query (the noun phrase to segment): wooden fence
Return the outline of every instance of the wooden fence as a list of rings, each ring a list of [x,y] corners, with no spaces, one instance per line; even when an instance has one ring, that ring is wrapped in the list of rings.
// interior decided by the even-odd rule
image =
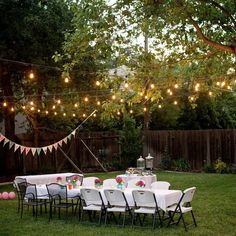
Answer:
[[[236,130],[204,130],[182,131],[147,131],[143,133],[143,156],[145,157],[150,153],[154,158],[154,167],[158,167],[160,163],[162,155],[166,148],[174,160],[181,158],[185,159],[189,161],[193,169],[198,170],[202,169],[204,163],[211,164],[215,162],[217,158],[221,157],[224,162],[236,164]],[[76,171],[59,150],[51,152],[48,151],[46,156],[43,152],[39,156],[30,154],[26,155],[22,154],[18,151],[15,153],[0,142],[1,170],[0,176],[9,174],[20,173],[30,174],[33,173],[45,173],[65,171]],[[79,134],[79,136],[104,165],[113,162],[115,158],[119,158],[120,148],[118,141],[118,133],[114,132],[85,132]],[[77,136],[71,140],[67,145],[64,144],[62,148],[79,168],[83,171],[102,170],[99,166],[95,159]],[[39,142],[40,146],[45,146],[56,142],[66,136],[63,134],[41,136]],[[33,146],[32,139],[34,138],[30,135],[23,135],[20,137],[22,145],[29,146]],[[15,166],[7,168],[4,163],[8,163],[9,154],[14,154]],[[117,161],[123,161],[119,159]]]
[[[209,165],[214,163],[218,158],[222,158],[224,162],[236,164],[236,130],[232,129],[227,130],[191,130],[185,131],[181,130],[177,131],[146,131],[144,134],[144,140],[143,151],[144,155],[151,153],[152,156],[156,157],[154,160],[154,165],[157,166],[160,164],[161,157],[166,148],[171,155],[174,160],[182,158],[188,160],[190,163],[192,168],[198,170],[202,168],[205,163]]]

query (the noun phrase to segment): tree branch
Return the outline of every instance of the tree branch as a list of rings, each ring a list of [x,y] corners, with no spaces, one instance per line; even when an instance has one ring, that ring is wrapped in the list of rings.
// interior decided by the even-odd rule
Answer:
[[[234,54],[236,54],[236,46],[234,42],[231,46],[215,42],[206,37],[203,33],[199,25],[198,24],[186,10],[183,5],[182,1],[180,0],[176,0],[177,3],[186,14],[186,16],[187,18],[194,27],[196,29],[196,33],[201,40],[202,40],[208,45],[212,47],[222,51],[227,52]],[[234,40],[235,42],[235,39]]]

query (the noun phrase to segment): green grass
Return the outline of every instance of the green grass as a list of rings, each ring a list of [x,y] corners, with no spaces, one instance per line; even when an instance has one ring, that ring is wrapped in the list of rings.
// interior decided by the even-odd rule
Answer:
[[[124,228],[113,226],[102,226],[92,225],[88,223],[80,223],[77,216],[73,215],[69,215],[67,222],[63,219],[63,215],[60,221],[56,216],[50,223],[46,214],[40,215],[36,221],[32,216],[30,211],[25,210],[22,220],[17,212],[17,200],[0,200],[0,236],[41,235],[63,235],[100,236],[111,235],[134,236],[143,234],[148,235],[186,235],[219,235],[236,235],[236,175],[225,174],[225,175],[216,174],[194,173],[160,172],[156,172],[158,180],[165,180],[171,182],[171,189],[184,189],[192,186],[196,186],[197,190],[192,204],[198,225],[197,227],[192,226],[186,234],[182,223],[178,226],[172,226],[168,228],[164,227],[155,229],[138,227],[133,229],[128,225]],[[101,173],[91,174],[99,177],[103,179],[116,176],[117,172],[111,173]],[[0,186],[0,192],[13,190],[11,186]],[[188,222],[190,217],[186,217]]]

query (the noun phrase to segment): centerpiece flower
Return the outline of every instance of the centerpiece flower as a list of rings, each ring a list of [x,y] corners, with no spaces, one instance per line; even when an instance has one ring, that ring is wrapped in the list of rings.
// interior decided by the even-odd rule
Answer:
[[[117,187],[118,189],[122,189],[123,187],[123,181],[122,177],[118,176],[115,178],[115,179],[117,183]]]
[[[102,184],[103,183],[101,179],[100,178],[96,178],[94,182],[95,183],[95,187],[100,187]]]
[[[56,180],[57,183],[61,183],[62,181],[62,179],[59,175],[56,179]]]
[[[139,180],[138,182],[137,180],[136,186],[144,188],[145,186],[145,182],[143,180]]]

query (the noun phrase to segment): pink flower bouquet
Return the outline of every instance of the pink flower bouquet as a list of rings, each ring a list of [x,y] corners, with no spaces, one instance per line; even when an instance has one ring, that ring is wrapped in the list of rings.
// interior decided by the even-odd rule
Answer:
[[[102,180],[98,178],[96,179],[95,180],[95,185],[99,186],[102,185]]]
[[[141,187],[145,187],[145,182],[143,180],[139,180],[136,184],[136,186]]]
[[[118,176],[115,178],[115,179],[118,184],[119,182],[119,184],[123,183],[123,181],[122,177]]]
[[[63,180],[62,179],[59,175],[56,179],[57,183],[59,183]]]

